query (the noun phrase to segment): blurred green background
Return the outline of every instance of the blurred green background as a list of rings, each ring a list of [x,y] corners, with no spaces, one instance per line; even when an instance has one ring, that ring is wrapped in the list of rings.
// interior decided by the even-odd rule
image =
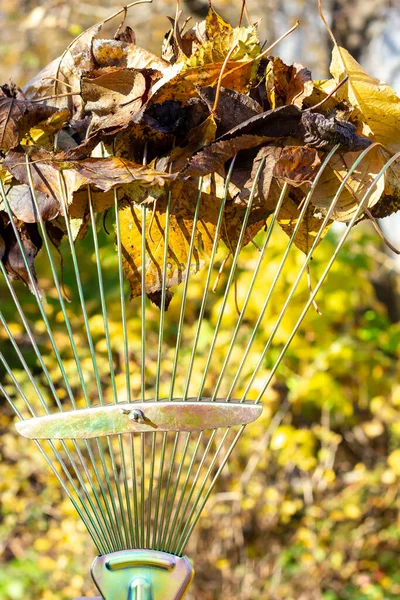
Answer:
[[[351,238],[337,261],[318,299],[323,318],[311,310],[265,398],[264,417],[245,431],[190,542],[187,552],[195,561],[196,578],[188,600],[262,600],[388,600],[400,597],[400,484],[400,294],[400,264],[365,223],[353,230]],[[69,600],[81,594],[95,593],[88,574],[94,550],[88,535],[39,454],[15,435],[10,410],[0,401],[0,600]],[[120,3],[112,2],[1,0],[0,74],[3,81],[11,77],[20,85],[58,54],[81,29],[109,15]],[[311,68],[317,77],[327,74],[330,46],[316,16],[316,4],[308,2],[249,2],[249,11],[254,21],[263,16],[262,29],[270,41],[291,25],[296,16],[303,17],[304,29],[298,41],[286,44],[282,51]],[[360,59],[383,31],[392,3],[327,2],[338,39]],[[176,5],[163,1],[133,9],[127,22],[136,30],[138,43],[157,52],[168,25],[165,14],[173,15]],[[0,303],[17,337],[22,327],[13,313],[7,293],[0,290]],[[196,0],[181,7],[199,21],[208,5]],[[220,1],[214,6],[235,23],[240,7]],[[331,232],[313,269],[334,249],[335,233]],[[83,252],[84,272],[93,273],[93,255]],[[103,257],[114,255],[113,244],[103,238]],[[139,317],[130,312],[130,328],[139,328]],[[275,299],[278,306],[285,301],[285,287]],[[285,240],[283,235],[275,250],[278,255]],[[259,307],[254,297],[254,312]]]

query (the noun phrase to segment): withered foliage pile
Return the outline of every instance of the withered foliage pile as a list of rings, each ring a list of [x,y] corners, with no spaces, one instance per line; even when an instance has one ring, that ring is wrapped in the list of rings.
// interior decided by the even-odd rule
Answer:
[[[170,202],[167,289],[185,279],[200,178],[203,183],[191,271],[196,272],[207,263],[216,233],[217,221],[229,168],[233,166],[220,236],[230,254],[235,251],[255,175],[264,160],[243,243],[247,245],[262,228],[275,209],[284,181],[290,185],[277,219],[289,236],[298,220],[299,210],[327,152],[337,143],[341,144],[320,179],[294,243],[307,253],[339,186],[358,154],[370,145],[371,149],[348,181],[331,216],[338,221],[349,221],[371,183],[389,158],[400,150],[400,100],[389,86],[367,75],[345,49],[334,46],[331,70],[334,79],[314,82],[309,71],[299,63],[288,66],[269,49],[262,52],[256,26],[230,26],[211,7],[205,20],[191,28],[172,19],[172,29],[165,37],[161,58],[136,45],[132,28],[120,26],[113,40],[100,38],[102,24],[95,25],[73,41],[61,57],[51,63],[21,90],[11,84],[0,87],[0,133],[2,198],[0,208],[0,255],[10,277],[31,285],[10,218],[9,208],[34,274],[33,261],[42,244],[40,222],[44,223],[49,238],[57,248],[67,233],[65,216],[69,217],[73,238],[78,244],[88,230],[91,203],[97,214],[113,207],[117,196],[123,253],[123,267],[134,297],[141,294],[142,204],[147,203],[145,292],[159,305],[167,207]],[[365,215],[370,218],[386,216],[400,208],[400,167],[395,162],[371,193]]]

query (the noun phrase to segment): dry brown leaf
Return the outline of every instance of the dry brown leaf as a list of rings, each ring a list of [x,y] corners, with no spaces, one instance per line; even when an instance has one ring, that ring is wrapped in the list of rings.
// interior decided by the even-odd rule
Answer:
[[[85,110],[93,115],[90,127],[92,132],[102,129],[110,129],[117,130],[127,127],[134,119],[148,98],[153,81],[158,78],[158,72],[146,69],[137,69],[114,67],[98,69],[86,74],[81,80],[81,94],[85,104]]]
[[[382,150],[379,146],[375,146],[366,155],[347,181],[345,188],[341,194],[332,213],[332,218],[340,222],[349,221],[354,214],[368,189],[386,161]],[[355,153],[347,153],[345,154],[335,154],[321,176],[311,200],[314,205],[326,211],[330,206],[338,190],[340,184],[359,155]],[[384,178],[381,178],[365,206],[370,209],[377,204],[383,192],[385,184]]]
[[[36,189],[63,206],[62,196],[59,173],[63,175],[67,203],[69,207],[69,214],[75,218],[81,218],[86,211],[87,205],[87,185],[93,186],[93,198],[95,210],[99,211],[108,209],[114,202],[113,188],[121,188],[121,193],[137,203],[144,201],[150,193],[155,197],[164,193],[166,184],[172,180],[174,176],[154,170],[121,158],[112,157],[102,158],[91,158],[73,161],[60,158],[50,153],[43,152],[31,154],[31,162],[30,166],[33,183]],[[5,160],[5,164],[16,179],[22,183],[29,184],[28,174],[23,153],[10,152]]]
[[[50,105],[60,108],[68,107],[74,118],[80,118],[83,111],[83,102],[79,94],[80,86],[80,78],[83,72],[93,70],[95,66],[92,48],[94,38],[103,27],[100,23],[90,28],[72,42],[62,56],[56,59],[49,64],[24,86],[23,91],[26,98],[30,100],[73,92],[79,93],[74,96],[54,98],[48,101]]]
[[[167,278],[165,283],[167,289],[184,281],[187,276],[187,266],[188,254],[193,227],[193,220],[197,195],[196,184],[189,182],[177,185],[174,190],[169,225],[169,233],[167,259]],[[142,260],[141,250],[142,228],[142,209],[129,202],[122,202],[119,209],[124,272],[130,284],[132,297],[141,295],[141,282]],[[167,197],[159,198],[154,209],[154,218],[149,213],[146,220],[146,261],[145,290],[146,294],[156,294],[161,292],[166,220]],[[196,273],[207,263],[214,242],[219,209],[219,200],[207,194],[202,194],[193,255],[189,269],[190,273]],[[149,229],[151,225],[151,236]]]
[[[193,156],[186,167],[181,172],[181,176],[184,177],[190,176],[195,177],[203,176],[218,170],[231,158],[237,153],[241,151],[256,147],[264,143],[272,142],[274,138],[270,138],[265,136],[249,135],[243,135],[230,139],[215,142]]]
[[[285,146],[282,150],[278,160],[275,165],[274,172],[275,177],[296,187],[306,183],[311,183],[316,175],[321,162],[315,149],[304,146]]]
[[[188,136],[186,145],[182,147],[177,147],[171,152],[170,160],[173,172],[181,171],[188,159],[192,157],[195,153],[215,140],[217,126],[213,113],[202,123],[191,130]]]
[[[21,100],[14,97],[2,96],[0,91],[0,150],[6,153],[17,146],[30,128],[57,112],[56,108],[50,107],[39,103],[35,103],[25,100]]]
[[[39,221],[39,215],[29,185],[22,184],[10,187],[7,194],[7,199],[13,213],[17,218],[25,223],[34,223]],[[40,215],[43,221],[51,220],[58,216],[60,209],[60,204],[53,196],[49,197],[39,191],[35,191],[35,196]]]
[[[222,61],[202,66],[187,67],[179,73],[175,75],[173,69],[168,76],[168,80],[162,79],[154,86],[155,90],[151,100],[152,103],[161,103],[167,100],[173,100],[185,103],[197,94],[196,88],[203,87],[216,86],[224,63],[223,59]],[[241,93],[246,93],[249,89],[253,80],[257,73],[257,63],[252,60],[234,61],[236,60],[228,60],[223,74],[222,81],[223,87],[231,89]]]
[[[283,105],[292,104],[301,109],[303,106],[303,101],[312,94],[314,85],[312,79],[310,71],[298,62],[290,66],[286,65],[279,57],[275,57],[268,65],[266,73],[266,85],[267,95],[271,108],[276,108]]]

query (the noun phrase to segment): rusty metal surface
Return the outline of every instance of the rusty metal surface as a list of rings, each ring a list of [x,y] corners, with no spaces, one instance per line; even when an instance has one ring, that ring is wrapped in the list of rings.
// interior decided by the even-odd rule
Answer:
[[[258,418],[262,411],[262,406],[252,403],[226,402],[222,400],[211,402],[206,399],[199,402],[190,400],[184,401],[178,401],[140,402],[109,405],[58,413],[42,417],[22,421],[16,424],[17,431],[25,437],[33,439],[85,439],[109,435],[128,433],[178,431],[197,431],[248,424]]]

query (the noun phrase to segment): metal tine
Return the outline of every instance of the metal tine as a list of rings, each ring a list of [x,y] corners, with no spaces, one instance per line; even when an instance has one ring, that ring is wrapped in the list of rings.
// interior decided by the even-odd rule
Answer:
[[[118,264],[118,271],[120,295],[121,315],[123,334],[126,384],[126,393],[128,402],[132,402],[131,393],[129,355],[129,348],[127,326],[124,286],[122,259],[122,247],[118,203],[118,194],[117,189],[114,189],[114,205],[115,213],[116,233]],[[130,501],[126,475],[127,471],[126,469],[125,454],[123,446],[122,438],[120,438],[122,463],[122,470],[124,482],[130,532],[130,540],[132,547],[137,544],[137,540],[133,523],[131,505]],[[137,503],[136,474],[136,468],[133,439],[131,435],[130,440],[130,456],[133,481],[134,510],[135,518],[138,519],[137,512],[138,508]]]
[[[172,541],[169,545],[169,551],[173,553],[176,542],[187,512],[192,497],[195,491],[204,464],[217,433],[215,428],[211,433],[210,437],[205,450],[201,458],[194,477],[187,497],[183,509],[180,514],[177,526],[175,521],[178,513],[181,509],[181,499],[178,504],[171,532],[173,534]],[[187,479],[185,481],[185,485],[190,477],[193,466],[191,461],[187,475]],[[181,493],[182,502],[186,491],[186,484]]]
[[[229,185],[231,178],[236,158],[236,154],[232,159],[230,167],[226,179],[224,191],[224,195],[221,201],[220,209],[216,229],[211,255],[209,260],[209,264],[200,311],[199,313],[196,331],[192,345],[192,350],[188,368],[188,372],[182,398],[186,400],[188,396],[188,392],[198,343],[199,338],[208,296],[209,286],[213,270],[213,266],[219,242],[219,237],[224,215],[224,211],[229,189]]]
[[[142,266],[141,279],[141,391],[142,401],[146,400],[146,380],[145,376],[146,370],[146,303],[145,286],[146,282],[145,278],[146,272],[146,221],[147,215],[146,207],[143,203],[142,208],[142,227],[141,250]],[[141,433],[141,470],[140,493],[140,547],[145,548],[145,433]],[[147,153],[145,149],[143,163],[146,164],[147,160]]]
[[[241,361],[233,379],[233,381],[226,397],[226,401],[230,401],[233,391],[240,376],[255,338],[258,330],[266,311],[287,259],[295,238],[299,229],[304,216],[311,200],[311,196],[321,176],[329,161],[340,145],[336,145],[329,153],[325,159],[312,185],[311,189],[308,193],[301,210],[296,225],[290,238],[279,266],[258,317],[252,333],[242,357]]]
[[[69,318],[66,309],[64,300],[49,246],[47,234],[40,212],[33,184],[31,172],[28,157],[27,158],[27,169],[31,192],[31,193],[38,216],[40,228],[51,270],[58,297],[62,311],[70,342],[82,387],[87,406],[90,406],[90,400],[88,394],[85,380],[83,374],[79,357],[77,351]],[[95,473],[105,505],[108,510],[108,504],[106,500],[105,492],[95,463],[93,465]],[[90,449],[86,440],[86,447],[90,454]],[[72,407],[76,408],[75,402]],[[93,485],[92,486],[95,493],[96,491]]]
[[[161,301],[159,323],[157,362],[155,388],[155,400],[159,402],[159,393],[163,339],[165,315],[165,303],[167,284],[167,266],[169,243],[170,217],[171,205],[171,192],[169,192],[167,198],[166,214],[165,218],[164,243],[163,262],[161,284]],[[152,446],[150,470],[149,480],[148,503],[147,526],[147,544],[150,548],[150,532],[152,512],[153,491],[157,433],[155,431],[152,435]],[[158,519],[158,514],[161,490],[161,486],[158,485],[154,520],[153,535],[153,543],[155,542],[156,526]],[[166,434],[164,432],[161,452],[159,472],[159,476],[162,477],[165,457]]]
[[[102,312],[106,344],[107,348],[112,390],[114,403],[117,405],[118,401],[115,374],[109,330],[107,314],[107,309],[104,291],[103,279],[95,217],[93,206],[92,193],[89,185],[88,187],[88,199],[96,261],[97,274],[98,278],[100,299]],[[127,487],[125,458],[121,435],[119,435],[119,449],[122,461],[122,477],[126,501],[126,510],[128,511],[129,533],[128,530],[128,524],[126,519],[124,503],[122,497],[121,485],[117,473],[111,439],[109,445],[118,498],[126,541],[129,545],[130,533],[132,530],[132,519],[128,488]]]
[[[200,177],[198,187],[198,195],[193,220],[193,226],[188,255],[186,270],[186,277],[183,286],[181,305],[178,325],[177,336],[174,358],[171,376],[171,383],[169,396],[169,400],[173,399],[177,367],[182,338],[184,318],[185,313],[188,287],[190,275],[190,270],[196,236],[197,226],[200,208],[203,183],[203,177]]]
[[[245,426],[241,426],[230,445],[213,478],[192,521],[188,526],[185,537],[182,540],[180,544],[176,549],[177,555],[182,555],[185,547],[196,525],[208,499],[210,496],[220,475],[245,428]]]
[[[155,530],[157,534],[157,539],[153,538],[153,547],[160,550],[160,546],[162,538],[163,530],[168,502],[169,495],[171,483],[171,479],[175,466],[175,458],[178,447],[178,444],[180,437],[179,431],[175,433],[173,448],[172,453],[170,459],[170,463],[168,471],[167,479],[165,487],[163,488],[164,496],[162,508],[159,523],[156,520],[155,525]],[[159,479],[158,485],[161,486],[162,482],[160,478]],[[189,437],[190,433],[186,435]]]
[[[228,427],[222,437],[216,450],[214,451],[212,459],[201,484],[198,490],[190,511],[188,517],[185,518],[185,524],[182,530],[183,518],[180,523],[178,529],[180,532],[179,538],[174,549],[174,553],[179,553],[181,544],[184,537],[200,500],[207,482],[220,454],[222,448],[223,448],[225,441],[229,434],[231,429],[232,428]],[[201,468],[203,465],[203,460],[201,463]],[[185,511],[182,516],[185,517]],[[193,493],[194,491],[194,487],[192,487]]]
[[[125,366],[127,402],[132,402],[131,393],[130,373],[129,354],[129,346],[127,326],[126,309],[124,287],[124,281],[122,259],[122,249],[121,234],[118,204],[118,194],[117,189],[114,189],[114,204],[115,214],[116,232],[118,264],[119,287],[120,291],[121,314],[123,333]]]
[[[20,350],[14,338],[11,333],[2,313],[0,311],[0,319],[5,330],[22,365],[37,395],[42,406],[47,414],[50,412],[45,400],[37,384],[30,371],[21,351]],[[7,370],[11,371],[6,362],[2,354],[2,361]],[[31,406],[29,403],[29,407]]]
[[[304,262],[288,295],[267,342],[245,390],[242,397],[242,401],[244,401],[263,362],[266,354],[271,345],[275,335],[297,288],[305,271],[320,240],[323,232],[328,222],[342,191],[355,169],[362,161],[364,157],[376,144],[370,146],[356,159],[343,181],[339,186],[330,206],[311,247],[305,258]]]
[[[180,474],[176,481],[171,500],[169,512],[167,518],[167,523],[164,530],[167,535],[167,531],[169,536],[162,540],[162,548],[168,552],[171,547],[177,527],[177,523],[180,513],[181,508],[189,482],[192,471],[203,436],[204,432],[202,431],[198,436],[195,448],[191,454],[190,462],[186,474],[184,482],[181,489],[171,525],[170,524],[178,485],[180,481]],[[189,442],[190,434],[186,440],[185,449],[186,450]],[[206,449],[207,453],[213,440],[209,440],[209,445]],[[180,468],[181,470],[182,463],[181,462]]]
[[[78,263],[75,250],[71,228],[68,216],[68,209],[65,192],[65,182],[62,171],[59,174],[59,184],[62,202],[64,210],[67,233],[78,291],[81,307],[83,317],[94,371],[100,403],[104,405],[104,401],[94,346],[89,324]],[[105,476],[108,489],[118,531],[118,535],[123,546],[123,536],[115,500],[112,492],[112,488],[109,476],[105,464],[102,447],[98,439],[97,441],[100,457]],[[109,438],[108,439],[109,452],[112,459],[112,464],[115,481],[119,481],[115,466],[112,449]]]
[[[278,367],[286,351],[298,329],[303,319],[320,289],[330,270],[339,252],[349,235],[352,228],[373,191],[374,187],[392,164],[400,158],[400,152],[391,157],[377,175],[369,187],[347,227],[324,271],[316,285],[309,299],[282,350],[267,380],[256,399],[256,403],[259,403]]]
[[[58,473],[53,464],[52,469],[73,503],[90,533],[97,547],[107,549],[107,543],[104,547],[101,542],[100,547],[92,531],[89,523],[74,500],[67,486]],[[1,359],[12,380],[15,387],[21,396],[32,416],[35,417],[35,412],[28,399],[9,367],[2,354],[0,354]],[[14,403],[2,385],[0,383],[0,390],[15,413],[20,420],[24,420],[21,414],[16,407]],[[83,499],[80,495],[72,479],[70,479],[70,484],[73,484],[74,490],[77,494],[85,511],[87,514],[93,526],[96,533],[98,534],[96,527],[94,524],[87,507]],[[70,478],[70,476],[63,460],[57,452],[57,458],[65,473],[67,473]],[[34,440],[49,464],[52,464],[46,453],[38,441]],[[69,455],[69,459],[77,475],[78,474],[76,467],[71,457]],[[26,371],[29,377],[32,377],[31,373],[26,365]],[[87,495],[88,493],[86,487],[82,486]],[[93,514],[97,514],[95,510]]]
[[[38,216],[39,224],[46,252],[51,269],[52,275],[60,305],[63,315],[70,343],[82,388],[87,406],[90,406],[90,401],[87,390],[86,384],[83,373],[72,330],[71,324],[67,313],[64,299],[61,288],[48,242],[48,238],[47,234],[40,211],[33,183],[29,161],[29,157],[26,156],[27,171],[30,187],[31,196]],[[73,408],[77,408],[74,404]]]
[[[78,497],[89,519],[86,518],[66,484],[51,461],[44,449],[38,441],[34,440],[36,444],[63,488],[85,525],[99,551],[107,551],[112,547],[103,544],[103,541],[98,541],[102,538],[97,539],[98,533],[86,505],[72,480],[70,478],[70,485],[72,482],[74,490]],[[12,382],[24,401],[28,409],[34,418],[35,412],[21,387],[12,372],[2,354],[0,354],[4,366],[11,377]],[[19,419],[23,421],[23,417],[2,385],[0,383],[0,391]],[[65,473],[69,474],[61,457],[58,454],[58,459]],[[92,530],[91,526],[95,529]]]
[[[236,270],[238,260],[245,234],[248,220],[261,173],[265,163],[265,159],[262,159],[256,173],[244,217],[235,252],[233,256],[232,262],[225,288],[225,290],[218,317],[214,328],[214,332],[210,346],[208,355],[199,388],[197,401],[200,401],[204,389],[209,367],[211,362],[220,327],[224,314],[227,301]]]
[[[161,526],[159,532],[159,539],[156,548],[160,550],[166,548],[166,537],[169,530],[169,526],[177,492],[180,482],[182,471],[191,437],[191,432],[188,432],[186,438],[183,450],[182,451],[182,456],[177,471],[171,497],[169,501],[168,512],[166,513],[167,504],[170,487],[170,478],[168,481],[167,490],[164,497],[163,510],[162,508]],[[192,456],[193,461],[196,453],[195,451]],[[196,452],[199,445],[199,441],[196,447]]]
[[[58,365],[66,387],[67,392],[73,406],[75,406],[75,401],[58,349],[50,325],[43,307],[38,288],[27,259],[25,250],[22,243],[20,235],[14,221],[13,216],[5,191],[3,182],[0,179],[0,189],[2,198],[5,205],[16,240],[23,259],[24,265],[29,277],[37,304],[47,331]],[[61,406],[57,394],[55,396],[57,405]]]
[[[7,273],[3,264],[0,260],[0,269],[3,275],[20,317],[39,362],[48,383],[56,404],[60,411],[64,411],[59,399],[52,380],[49,373],[31,330],[14,289],[8,278]],[[44,401],[43,407],[48,414],[50,409]],[[14,344],[13,336],[9,333],[10,341]],[[39,397],[43,397],[40,394]]]
[[[166,224],[164,236],[164,249],[163,264],[162,291],[159,329],[159,335],[156,384],[155,397],[159,401],[159,387],[161,367],[161,363],[163,336],[165,313],[165,302],[167,287],[167,267],[169,240],[170,219],[171,205],[171,193],[169,191],[167,201],[166,220]],[[161,498],[161,487],[165,461],[165,457],[167,438],[167,433],[164,431],[162,440],[156,500],[154,518],[152,548],[156,543],[156,538],[158,523],[160,502]],[[154,467],[154,458],[156,433],[153,434],[152,467]],[[150,510],[149,519],[151,519],[151,506],[152,490],[150,496]],[[173,400],[170,396],[169,400]]]
[[[288,184],[285,183],[280,194],[270,225],[268,227],[259,255],[244,301],[243,306],[240,312],[229,346],[225,355],[224,361],[213,392],[211,397],[211,401],[215,401],[217,395],[223,379],[240,327],[244,318],[247,307],[250,300],[253,289],[270,240],[274,229],[279,212],[288,190]]]

